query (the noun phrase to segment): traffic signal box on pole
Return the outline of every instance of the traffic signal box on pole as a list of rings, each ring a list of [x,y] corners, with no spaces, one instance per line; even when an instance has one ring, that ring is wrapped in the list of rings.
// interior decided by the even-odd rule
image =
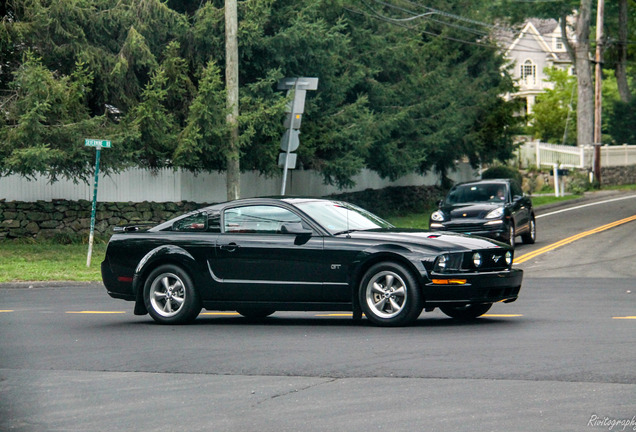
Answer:
[[[278,90],[287,90],[288,94],[292,91],[293,95],[291,102],[287,105],[286,112],[287,113],[284,124],[286,130],[282,138],[280,147],[282,151],[279,155],[278,165],[283,168],[283,177],[281,189],[281,195],[285,195],[288,169],[295,169],[296,165],[296,153],[293,153],[299,146],[300,127],[304,110],[306,91],[311,90],[316,90],[318,85],[318,78],[306,78],[285,78],[279,81],[278,86]]]

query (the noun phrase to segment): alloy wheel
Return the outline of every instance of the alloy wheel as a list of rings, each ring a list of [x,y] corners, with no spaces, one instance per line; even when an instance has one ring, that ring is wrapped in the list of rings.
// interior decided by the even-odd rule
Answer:
[[[164,317],[172,317],[179,313],[186,299],[186,292],[183,281],[176,275],[172,273],[164,273],[157,276],[152,283],[149,294],[150,302],[154,310],[160,315]]]

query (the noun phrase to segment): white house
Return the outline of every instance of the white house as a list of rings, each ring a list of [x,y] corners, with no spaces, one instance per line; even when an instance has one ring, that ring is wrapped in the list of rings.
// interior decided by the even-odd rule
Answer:
[[[572,63],[566,49],[563,36],[559,22],[551,19],[530,19],[525,24],[520,32],[516,34],[510,33],[500,37],[506,57],[511,61],[511,71],[513,76],[517,81],[519,88],[518,92],[507,97],[525,99],[525,111],[520,114],[531,114],[536,97],[548,88],[552,88],[552,83],[545,81],[547,77],[544,72],[545,67],[554,67],[568,70],[572,73]],[[573,35],[568,34],[569,38],[573,40]]]

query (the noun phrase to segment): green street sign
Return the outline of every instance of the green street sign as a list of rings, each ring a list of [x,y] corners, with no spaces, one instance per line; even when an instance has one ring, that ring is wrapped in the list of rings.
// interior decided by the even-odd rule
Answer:
[[[111,148],[111,141],[107,140],[89,139],[85,139],[85,146],[92,147],[107,148]]]

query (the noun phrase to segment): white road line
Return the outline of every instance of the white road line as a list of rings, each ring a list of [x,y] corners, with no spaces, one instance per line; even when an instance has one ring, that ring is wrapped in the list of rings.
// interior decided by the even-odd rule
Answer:
[[[591,206],[593,206],[613,202],[628,199],[632,199],[636,198],[636,195],[632,195],[623,197],[606,200],[598,202],[591,203],[578,206],[564,209],[536,216],[535,218],[539,218],[553,215],[565,212],[579,209]]]

